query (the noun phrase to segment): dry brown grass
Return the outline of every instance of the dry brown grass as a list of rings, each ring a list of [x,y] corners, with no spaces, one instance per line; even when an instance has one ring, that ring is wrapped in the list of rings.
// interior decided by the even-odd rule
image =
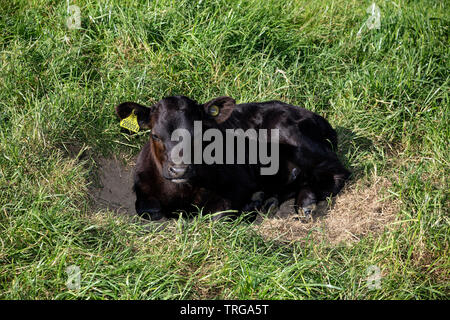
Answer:
[[[303,241],[310,237],[315,240],[324,241],[334,245],[341,243],[347,244],[358,241],[369,234],[375,235],[380,233],[393,222],[400,205],[398,200],[392,200],[387,191],[391,184],[386,178],[374,177],[369,180],[348,184],[334,200],[330,206],[324,201],[318,207],[314,219],[306,221],[298,218],[294,213],[283,216],[277,212],[274,217],[262,219],[261,223],[255,226],[264,237],[286,242]]]

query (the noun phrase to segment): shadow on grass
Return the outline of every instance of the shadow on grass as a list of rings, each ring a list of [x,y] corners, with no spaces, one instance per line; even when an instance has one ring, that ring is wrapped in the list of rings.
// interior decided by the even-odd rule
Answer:
[[[376,152],[373,142],[369,139],[361,136],[350,130],[346,128],[338,126],[336,130],[338,137],[338,155],[340,159],[346,168],[351,171],[352,174],[350,180],[354,180],[360,177],[364,171],[366,164],[359,158],[364,154],[372,154]]]

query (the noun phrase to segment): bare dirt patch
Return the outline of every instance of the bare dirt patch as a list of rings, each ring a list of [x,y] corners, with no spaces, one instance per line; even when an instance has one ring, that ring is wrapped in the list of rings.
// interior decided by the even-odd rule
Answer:
[[[262,219],[256,228],[264,237],[286,242],[303,241],[308,238],[320,241],[325,241],[334,245],[341,243],[350,243],[359,241],[364,236],[381,233],[388,225],[394,221],[396,213],[399,209],[399,203],[388,196],[387,188],[392,184],[385,178],[375,177],[368,181],[360,181],[346,186],[330,205],[325,201],[320,203],[313,219],[304,220],[292,213],[292,201],[284,203],[276,214],[272,217]]]
[[[319,241],[325,241],[334,245],[341,243],[350,243],[355,242],[368,235],[381,233],[385,227],[394,221],[395,215],[399,208],[399,202],[389,197],[387,190],[391,184],[386,178],[374,177],[368,180],[361,180],[347,185],[331,203],[324,201],[320,203],[312,219],[301,219],[295,212],[293,208],[293,200],[287,201],[270,217],[259,216],[254,224],[256,230],[264,237],[284,242],[303,241],[309,238]],[[135,195],[132,190],[133,178],[134,159],[124,159],[122,155],[111,159],[101,158],[96,160],[98,168],[98,180],[90,190],[91,196],[94,202],[94,210],[107,210],[131,216],[135,215]]]
[[[124,157],[114,157],[109,159],[105,158],[98,158],[96,161],[98,168],[98,180],[90,190],[92,200],[94,201],[94,209],[99,210],[105,209],[123,214],[131,215],[135,215],[135,207],[134,205],[136,197],[132,190],[133,182],[133,177],[134,159],[122,159]],[[127,166],[123,163],[126,160]]]
[[[75,141],[71,141],[61,144],[60,149],[73,161],[88,161],[85,163],[86,169],[91,170],[93,169],[94,173],[91,177],[88,189],[88,194],[92,201],[92,211],[110,211],[131,216],[135,214],[135,195],[132,190],[133,184],[133,175],[136,157],[129,156],[121,154],[108,158],[100,156],[93,152],[89,146],[80,144]]]

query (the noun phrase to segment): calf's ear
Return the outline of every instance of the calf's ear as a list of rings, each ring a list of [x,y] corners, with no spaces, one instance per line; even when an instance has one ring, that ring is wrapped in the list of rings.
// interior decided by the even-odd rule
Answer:
[[[218,123],[222,123],[228,119],[233,111],[236,104],[235,100],[232,98],[227,96],[223,96],[214,99],[202,105],[206,114],[207,114],[212,118]]]
[[[117,116],[122,120],[128,117],[133,113],[136,115],[138,124],[140,129],[150,129],[150,121],[151,109],[145,106],[132,102],[125,102],[115,107]]]

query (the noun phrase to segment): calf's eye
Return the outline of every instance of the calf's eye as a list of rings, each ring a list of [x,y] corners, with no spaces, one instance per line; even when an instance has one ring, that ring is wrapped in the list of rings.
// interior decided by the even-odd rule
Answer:
[[[154,134],[151,135],[152,139],[154,139],[155,141],[159,141],[162,139],[158,138],[160,137]]]

